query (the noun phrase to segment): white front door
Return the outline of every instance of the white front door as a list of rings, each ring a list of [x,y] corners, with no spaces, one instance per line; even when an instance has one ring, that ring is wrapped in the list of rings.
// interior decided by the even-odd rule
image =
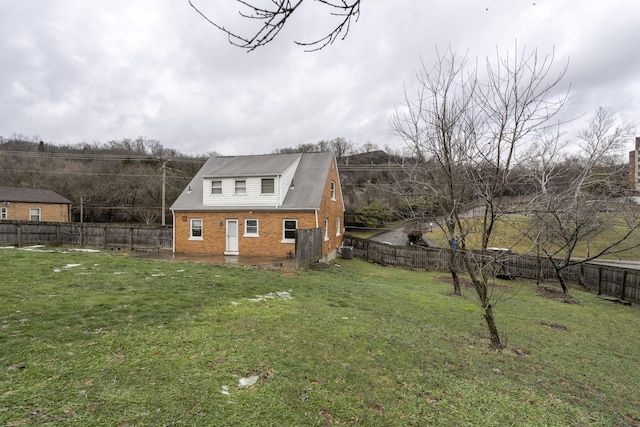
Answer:
[[[238,220],[234,219],[227,219],[226,222],[226,246],[225,255],[238,255]]]

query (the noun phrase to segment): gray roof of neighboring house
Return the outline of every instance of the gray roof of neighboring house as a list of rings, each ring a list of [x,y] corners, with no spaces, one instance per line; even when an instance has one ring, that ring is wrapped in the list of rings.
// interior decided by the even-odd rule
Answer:
[[[324,153],[305,153],[220,157],[211,157],[194,177],[186,188],[171,207],[172,210],[203,211],[222,210],[226,211],[241,210],[275,210],[275,206],[244,206],[240,207],[218,206],[203,206],[203,179],[214,177],[234,177],[279,175],[298,159],[300,160],[290,188],[282,204],[276,209],[283,210],[306,210],[319,209],[326,181],[334,155],[330,152]]]
[[[66,204],[72,204],[71,201],[50,190],[28,188],[6,187],[0,187],[0,202],[12,202],[35,203]]]

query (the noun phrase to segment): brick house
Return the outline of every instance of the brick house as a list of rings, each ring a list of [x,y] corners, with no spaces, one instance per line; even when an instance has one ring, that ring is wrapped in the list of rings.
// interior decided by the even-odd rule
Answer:
[[[5,187],[0,187],[0,220],[33,221],[62,222],[70,222],[70,215],[71,201],[50,190],[46,190],[29,188]]]
[[[344,226],[344,207],[336,160],[333,153],[295,153],[285,154],[220,157],[211,157],[191,181],[172,206],[174,230],[174,253],[222,255],[264,256],[284,257],[295,252],[295,234],[298,229],[321,228],[323,233],[322,250],[323,259],[333,259],[341,245]]]

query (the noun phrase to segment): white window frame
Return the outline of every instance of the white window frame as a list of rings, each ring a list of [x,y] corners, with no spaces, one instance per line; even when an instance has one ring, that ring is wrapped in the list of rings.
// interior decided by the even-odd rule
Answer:
[[[246,195],[247,193],[246,180],[235,180],[234,187],[234,194],[237,195]]]
[[[342,218],[338,217],[336,219],[336,236],[341,236],[341,219]]]
[[[222,195],[222,181],[220,180],[212,180],[211,183],[211,195]]]
[[[30,221],[41,221],[41,208],[30,208],[29,211],[29,215]],[[34,219],[35,216],[38,219]]]
[[[329,222],[328,218],[325,218],[324,221],[324,239],[325,241],[329,240]]]
[[[282,243],[295,243],[295,231],[297,230],[298,226],[298,220],[296,219],[283,219],[282,226]],[[295,228],[293,229],[289,228],[285,228],[287,222],[294,222],[295,224]],[[291,231],[293,230],[294,232],[294,237],[292,238],[288,238],[286,237],[287,231]]]
[[[261,194],[274,194],[275,192],[275,179],[273,178],[262,178],[261,181]],[[271,182],[271,191],[269,191],[265,192],[264,189],[265,182],[266,182],[269,181]]]
[[[0,220],[7,220],[8,218],[8,208],[6,207],[1,207],[0,210]]]
[[[332,201],[336,201],[336,182],[332,180],[330,186],[331,184],[331,199]]]
[[[247,237],[259,237],[259,220],[257,219],[252,218],[248,219],[245,219],[244,222],[245,227],[244,228],[244,236]],[[254,227],[249,225],[250,220],[251,221],[255,221],[255,232],[251,232],[249,231],[249,227]]]
[[[202,218],[191,218],[190,221],[189,240],[203,240],[203,222]],[[198,233],[194,233],[195,230],[199,230],[199,236]],[[199,222],[199,226],[195,224]]]

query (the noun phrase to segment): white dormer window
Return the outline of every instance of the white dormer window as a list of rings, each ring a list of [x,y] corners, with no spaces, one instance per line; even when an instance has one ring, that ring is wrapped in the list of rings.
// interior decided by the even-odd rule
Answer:
[[[275,190],[275,182],[274,178],[265,178],[261,179],[261,193],[264,194],[273,194]]]
[[[246,195],[246,180],[236,180],[235,183],[235,194],[238,195]]]
[[[211,194],[214,195],[221,195],[222,193],[222,181],[220,180],[212,180],[211,183]]]
[[[334,201],[336,200],[336,185],[335,181],[331,181],[331,200]]]

